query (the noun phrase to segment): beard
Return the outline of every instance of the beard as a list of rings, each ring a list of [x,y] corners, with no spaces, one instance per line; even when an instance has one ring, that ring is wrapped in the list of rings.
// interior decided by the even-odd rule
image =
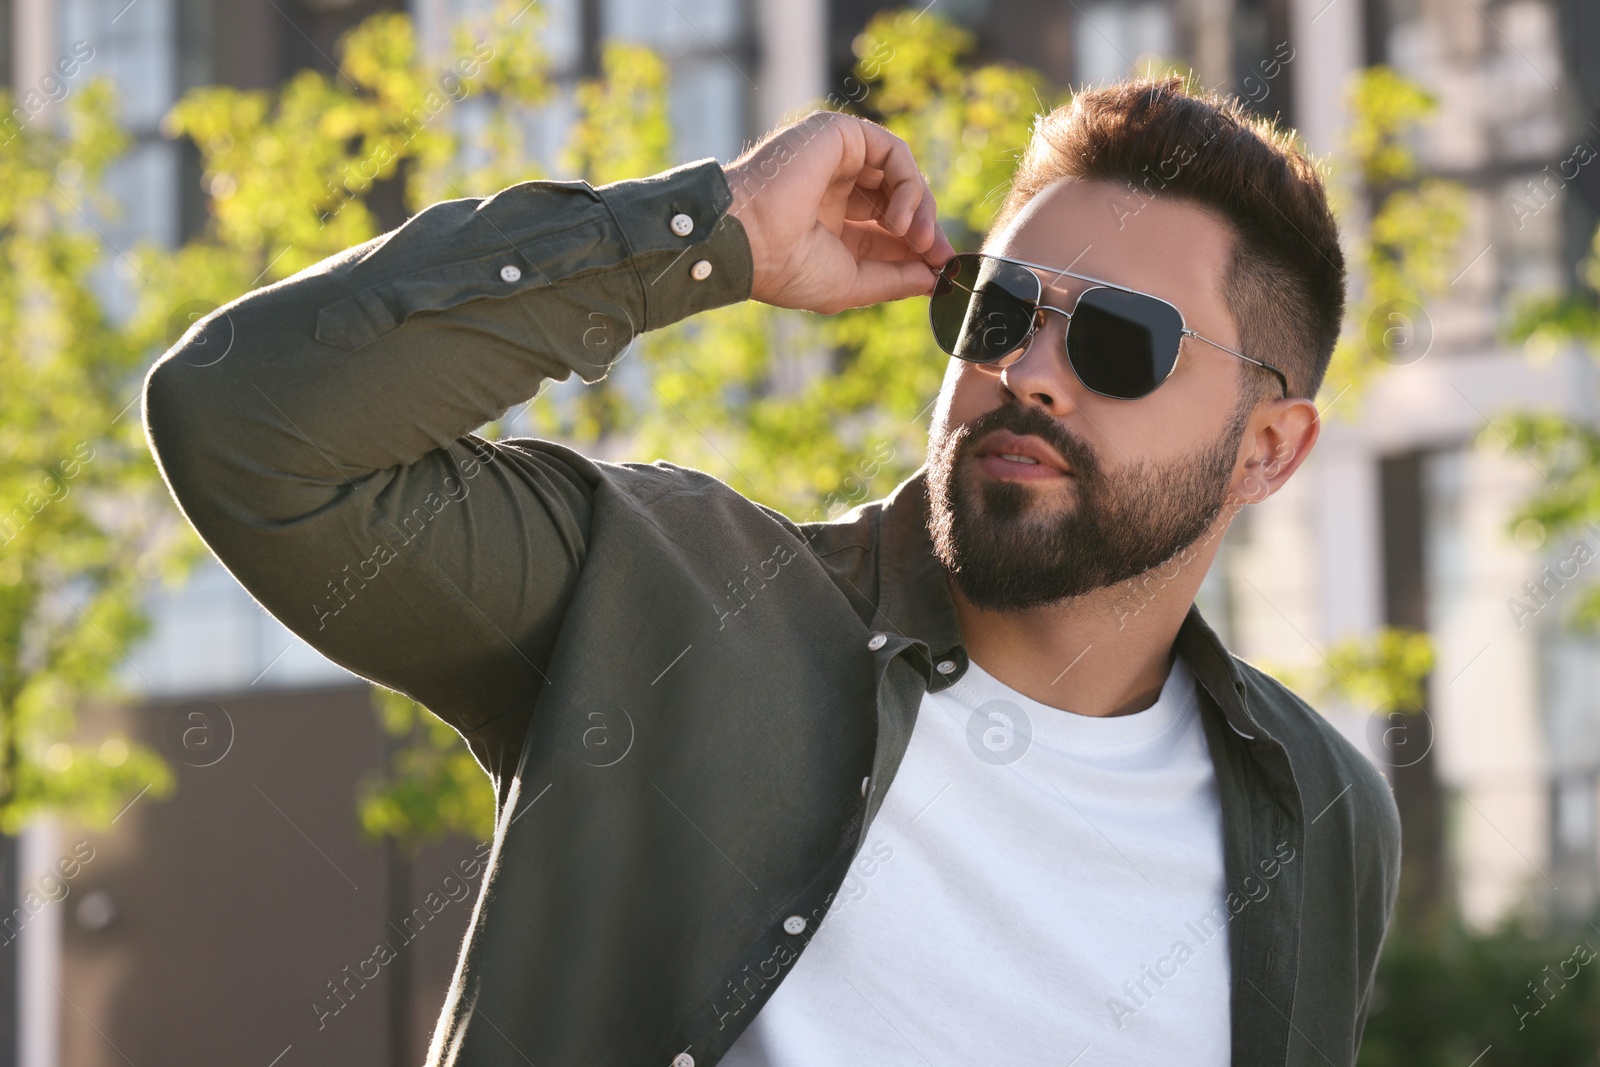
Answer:
[[[935,428],[928,452],[928,527],[936,555],[969,603],[983,610],[1022,611],[1077,597],[1132,578],[1161,565],[1199,540],[1226,504],[1230,477],[1252,406],[1242,402],[1218,440],[1177,462],[1128,464],[1109,476],[1091,448],[1040,408],[1007,403],[955,429]],[[1069,464],[1073,484],[1050,490],[989,477],[977,465],[976,445],[997,428],[1041,438]],[[1060,490],[1069,488],[1077,500],[1065,500]]]

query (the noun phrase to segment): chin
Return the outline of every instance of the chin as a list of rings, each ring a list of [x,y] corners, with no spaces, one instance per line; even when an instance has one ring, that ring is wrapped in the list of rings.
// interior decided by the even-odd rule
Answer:
[[[997,478],[985,472],[974,457],[965,463],[957,479],[956,507],[962,507],[987,521],[1004,522],[1025,515],[1035,519],[1052,519],[1069,514],[1073,509],[1074,495],[1060,491],[1066,487],[1043,482]]]

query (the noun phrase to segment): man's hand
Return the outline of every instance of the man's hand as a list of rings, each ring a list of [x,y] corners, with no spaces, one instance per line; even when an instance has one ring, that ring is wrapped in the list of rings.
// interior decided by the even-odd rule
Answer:
[[[931,293],[937,270],[954,252],[938,225],[933,194],[918,169],[907,144],[881,126],[841,114],[820,111],[772,134],[724,170],[735,200],[729,210],[745,228],[752,251],[754,268],[752,298],[774,305],[824,313]]]

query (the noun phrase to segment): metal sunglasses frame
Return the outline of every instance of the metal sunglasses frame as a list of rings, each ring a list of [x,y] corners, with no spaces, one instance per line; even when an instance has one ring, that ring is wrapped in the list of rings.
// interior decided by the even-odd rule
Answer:
[[[1182,336],[1188,336],[1204,342],[1247,362],[1271,371],[1279,380],[1286,400],[1289,394],[1286,375],[1277,367],[1234,350],[1203,336],[1188,327],[1181,309],[1167,300],[1132,288],[1068,270],[982,252],[964,254],[1046,272],[1056,277],[1069,277],[1094,283],[1096,287],[1102,287],[1142,296],[1172,308],[1179,318]],[[1041,300],[1045,286],[1038,276],[1033,275],[1040,291],[1032,300],[1035,309],[1028,332],[1013,350],[1020,349],[1026,351],[1038,329],[1039,311],[1047,311],[1063,316],[1069,323],[1078,303],[1090,289],[1086,289],[1075,297],[1072,312],[1044,304]],[[1177,368],[1182,346],[1174,356],[1172,367],[1156,388],[1165,382]],[[1141,399],[1151,393],[1135,398],[1119,397],[1101,392],[1085,385],[1092,392],[1114,399]],[[1063,352],[1071,363],[1070,352],[1066,352],[1066,340],[1063,336]],[[970,361],[982,364],[992,364],[999,361]]]

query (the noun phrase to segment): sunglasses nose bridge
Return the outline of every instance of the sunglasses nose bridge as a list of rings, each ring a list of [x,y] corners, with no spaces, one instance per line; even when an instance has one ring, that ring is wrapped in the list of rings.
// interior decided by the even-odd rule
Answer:
[[[1065,350],[1064,334],[1070,327],[1073,313],[1060,308],[1042,304],[1036,305],[1034,313],[1034,326],[1030,339],[1030,344],[1046,331],[1051,321],[1051,315],[1059,317],[1062,324],[1063,337],[1061,341],[1056,347]]]
[[[1061,317],[1069,326],[1073,313],[1064,309],[1044,304],[1037,305],[1035,313],[1036,321],[1036,330],[1038,327],[1038,318],[1045,313],[1052,313]]]
[[[1022,359],[1031,351],[1034,344],[1045,327],[1046,319],[1044,312],[1053,311],[1069,318],[1068,314],[1057,309],[1041,305],[1035,305],[1032,322],[1026,335],[1018,345],[1001,357],[981,364],[995,370],[1006,370]]]
[[[1072,313],[1041,304],[1036,306],[1033,313],[1033,325],[1024,341],[1000,359],[986,364],[1013,388],[1009,379],[1025,371],[1027,378],[1031,379],[1039,375],[1052,379],[1064,369],[1069,375],[1076,372],[1067,369],[1064,333]],[[1041,343],[1041,335],[1045,334],[1050,320],[1045,312],[1053,312],[1063,320],[1063,336],[1051,337],[1038,357],[1049,361],[1049,369],[1027,369],[1017,367]]]

